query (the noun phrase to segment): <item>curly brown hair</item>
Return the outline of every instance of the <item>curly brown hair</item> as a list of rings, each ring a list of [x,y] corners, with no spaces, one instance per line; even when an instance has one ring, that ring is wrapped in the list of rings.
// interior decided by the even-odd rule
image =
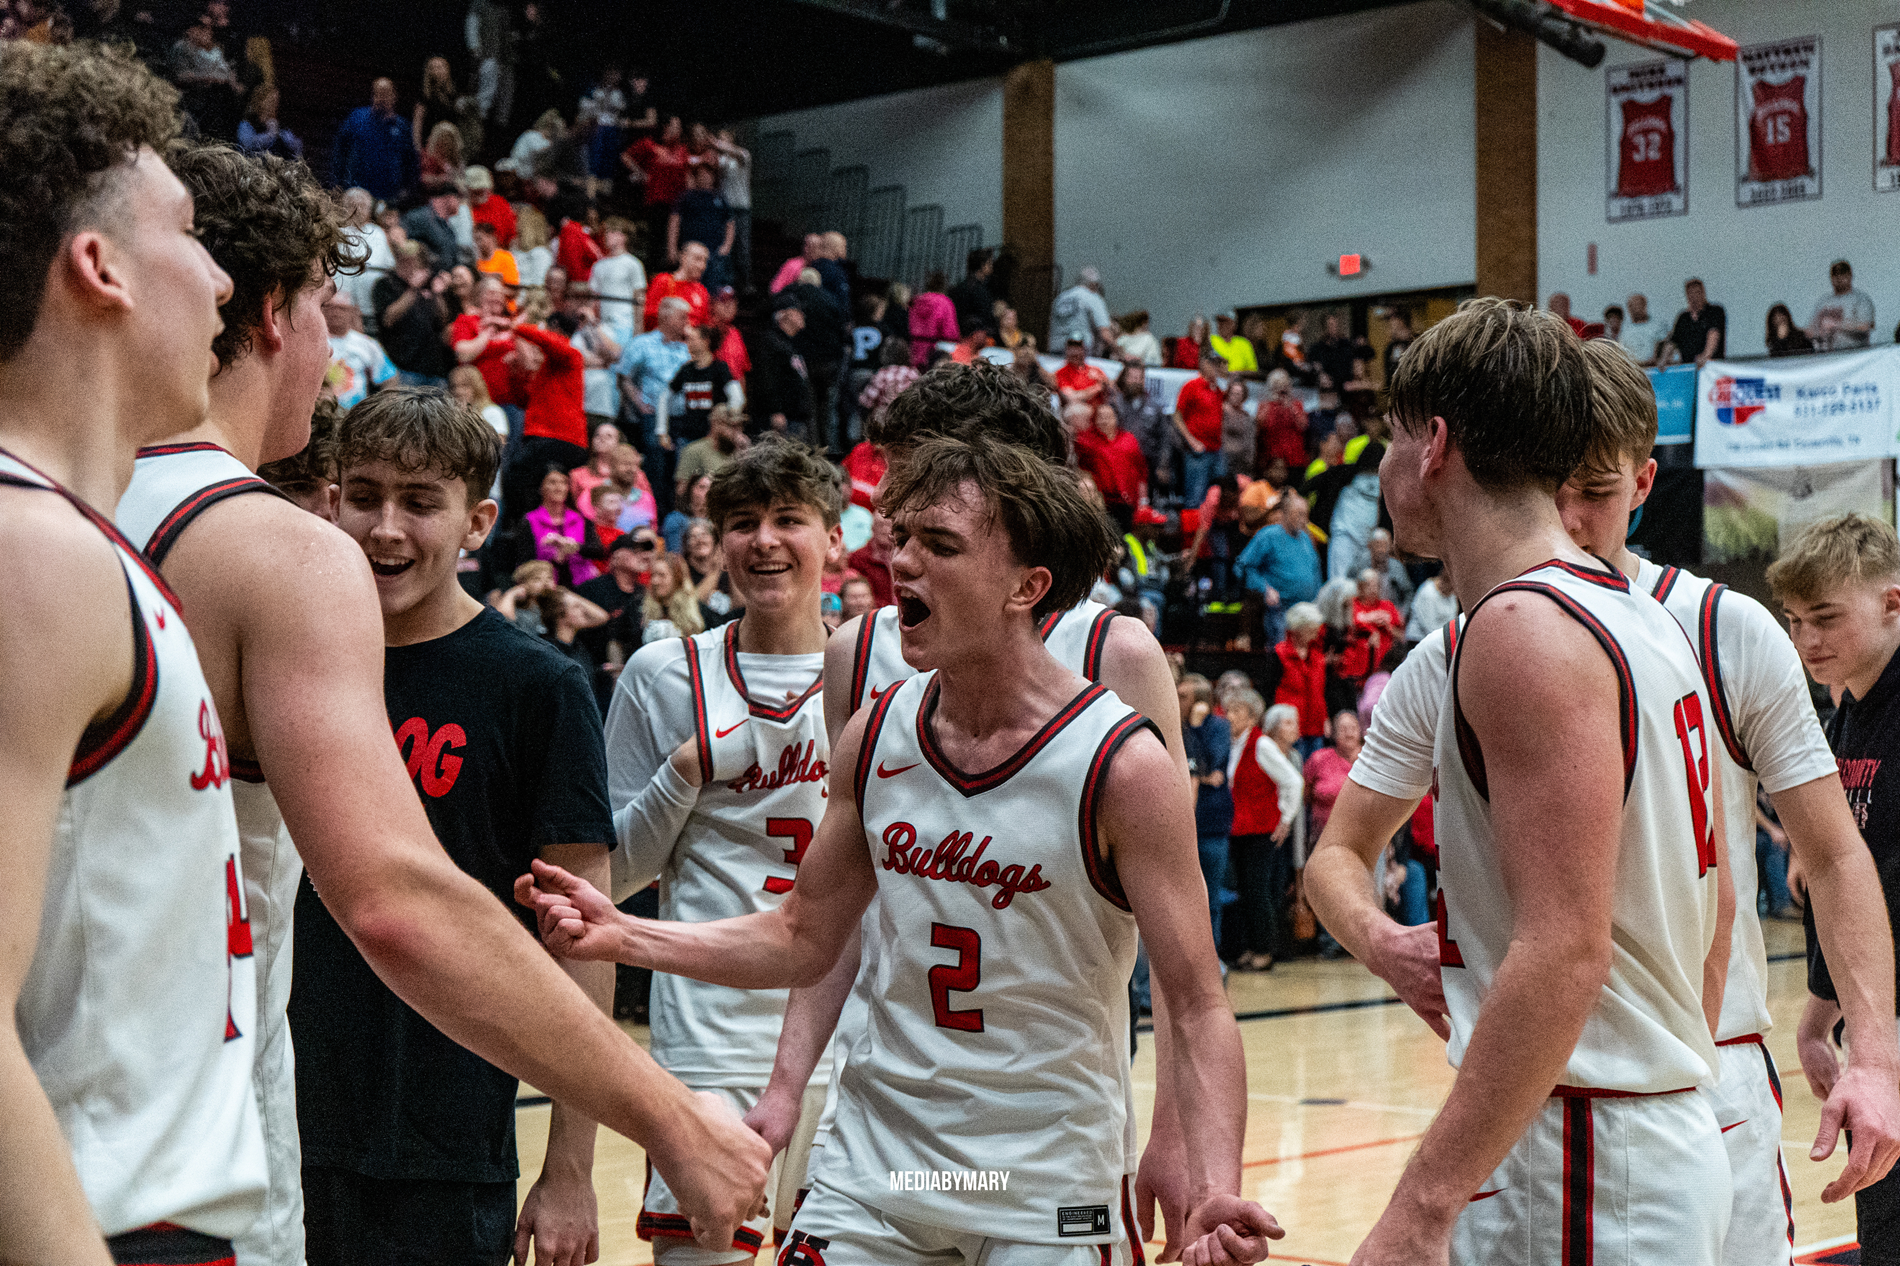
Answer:
[[[727,518],[734,512],[788,502],[809,506],[819,511],[828,530],[840,522],[843,501],[838,471],[816,449],[796,440],[768,433],[733,458],[715,474],[706,497],[706,516],[713,526],[715,536],[723,532]]]
[[[276,294],[278,310],[285,310],[297,293],[312,283],[312,266],[320,264],[326,275],[361,269],[368,253],[343,234],[350,212],[322,188],[305,164],[268,154],[248,155],[227,144],[179,142],[168,155],[170,166],[194,196],[197,227],[212,258],[232,278],[233,292],[221,309],[225,325],[211,348],[224,368],[246,355],[262,322],[265,302]]]
[[[89,44],[56,46],[9,40],[0,46],[0,222],[8,228],[0,238],[0,362],[12,359],[29,339],[43,302],[50,268],[64,240],[109,204],[113,169],[128,167],[145,145],[161,152],[177,133],[177,91],[127,54]]]

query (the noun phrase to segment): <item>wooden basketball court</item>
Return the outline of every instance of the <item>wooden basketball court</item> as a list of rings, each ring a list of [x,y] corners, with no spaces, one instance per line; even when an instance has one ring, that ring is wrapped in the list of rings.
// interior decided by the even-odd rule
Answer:
[[[1350,960],[1285,963],[1269,974],[1232,974],[1227,983],[1246,1049],[1250,1097],[1243,1193],[1272,1210],[1290,1233],[1273,1251],[1273,1260],[1328,1266],[1344,1265],[1380,1213],[1420,1135],[1426,1129],[1453,1080],[1440,1041],[1372,975]],[[1806,996],[1800,925],[1770,921],[1765,928],[1769,956],[1770,1002],[1776,1025],[1767,1042],[1782,1073],[1786,1112],[1782,1146],[1794,1195],[1797,1244],[1818,1250],[1802,1260],[1840,1260],[1836,1246],[1854,1235],[1853,1203],[1822,1205],[1819,1192],[1843,1164],[1840,1155],[1818,1166],[1807,1158],[1820,1115],[1795,1056],[1794,1028]],[[634,1235],[645,1169],[641,1149],[603,1130],[594,1174],[600,1205],[602,1262],[615,1266],[651,1262],[650,1249]],[[550,1111],[541,1103],[518,1110],[523,1196],[537,1175]],[[1144,1141],[1154,1082],[1152,1044],[1144,1037],[1134,1073]],[[626,1026],[644,1045],[646,1028]]]

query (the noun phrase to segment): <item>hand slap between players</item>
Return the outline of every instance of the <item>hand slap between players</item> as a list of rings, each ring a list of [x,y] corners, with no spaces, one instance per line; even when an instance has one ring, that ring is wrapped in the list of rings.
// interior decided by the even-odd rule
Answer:
[[[565,870],[537,859],[532,864],[532,873],[518,878],[515,887],[516,902],[535,911],[538,931],[548,950],[557,957],[594,961],[614,961],[622,944],[622,927],[626,921],[609,899],[591,884]]]

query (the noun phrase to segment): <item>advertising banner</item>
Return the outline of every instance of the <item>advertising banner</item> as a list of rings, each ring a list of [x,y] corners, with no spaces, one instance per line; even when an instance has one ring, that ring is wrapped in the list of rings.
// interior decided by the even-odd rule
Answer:
[[[1893,395],[1900,358],[1889,348],[1856,353],[1744,362],[1710,361],[1698,376],[1694,456],[1698,467],[1788,467],[1885,458],[1895,453],[1895,417]]]
[[[1805,36],[1740,49],[1736,60],[1737,156],[1736,202],[1741,208],[1821,197],[1821,38]]]
[[[1855,511],[1892,522],[1892,491],[1889,464],[1883,461],[1789,467],[1777,469],[1723,469],[1704,471],[1703,560],[1708,563],[1771,562],[1806,525],[1823,518]]]
[[[1661,369],[1646,370],[1656,397],[1658,416],[1657,446],[1689,443],[1693,437],[1696,405],[1697,370],[1693,365],[1676,365]]]
[[[1607,221],[1617,222],[1687,214],[1688,207],[1688,89],[1686,63],[1676,58],[1612,68],[1606,72]]]
[[[1893,191],[1900,188],[1900,24],[1876,27],[1873,32],[1873,182],[1876,191]]]

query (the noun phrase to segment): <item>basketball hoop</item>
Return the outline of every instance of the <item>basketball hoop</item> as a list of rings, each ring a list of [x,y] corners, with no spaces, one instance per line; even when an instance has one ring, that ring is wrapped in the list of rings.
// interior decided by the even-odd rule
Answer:
[[[1550,4],[1583,27],[1671,56],[1704,57],[1714,61],[1734,62],[1737,55],[1737,42],[1703,23],[1676,15],[1671,5],[1645,0],[1546,0]]]

